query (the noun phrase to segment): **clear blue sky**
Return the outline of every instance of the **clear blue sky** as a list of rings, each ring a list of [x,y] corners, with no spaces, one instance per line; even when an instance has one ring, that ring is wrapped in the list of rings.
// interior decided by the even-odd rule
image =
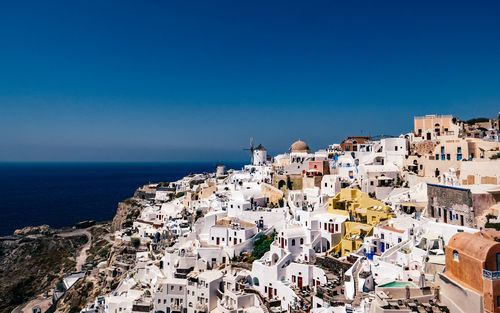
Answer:
[[[0,6],[0,161],[108,161],[243,160],[248,156],[242,151],[252,135],[272,153],[285,151],[294,140],[302,138],[315,150],[349,135],[399,134],[412,128],[413,116],[432,113],[453,114],[464,119],[479,116],[494,117],[500,110],[500,2],[452,1],[301,1],[123,1],[3,1]]]

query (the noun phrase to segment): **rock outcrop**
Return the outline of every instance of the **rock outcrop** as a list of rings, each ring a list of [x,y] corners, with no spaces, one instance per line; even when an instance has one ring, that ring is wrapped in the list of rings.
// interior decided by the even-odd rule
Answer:
[[[14,232],[14,236],[39,235],[48,235],[53,233],[53,230],[48,226],[50,225],[42,225],[40,226],[30,226],[15,230]]]
[[[138,217],[141,211],[141,206],[133,199],[131,198],[124,201],[118,203],[117,211],[112,221],[111,227],[111,231],[113,232],[124,228],[131,227],[134,219]]]

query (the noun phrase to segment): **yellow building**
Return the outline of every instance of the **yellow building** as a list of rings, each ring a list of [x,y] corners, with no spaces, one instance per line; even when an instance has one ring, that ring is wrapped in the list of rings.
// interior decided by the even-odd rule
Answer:
[[[344,188],[334,197],[328,199],[328,212],[334,214],[349,216],[349,220],[357,222],[364,223],[374,226],[378,224],[382,221],[390,219],[392,215],[388,206],[380,201],[373,199],[367,194],[357,189]]]
[[[371,235],[373,231],[373,227],[377,225],[381,222],[390,219],[392,215],[389,207],[377,200],[371,198],[365,193],[357,189],[346,188],[341,190],[335,197],[328,199],[328,212],[334,214],[347,216],[350,221],[345,222],[345,231],[340,242],[329,251],[329,254],[339,257],[350,254],[361,248],[364,238]]]
[[[362,223],[352,222],[345,222],[345,234],[342,238],[340,242],[329,251],[329,255],[344,256],[350,254],[361,248],[363,243],[363,239],[367,236],[372,235],[373,231],[373,226]]]

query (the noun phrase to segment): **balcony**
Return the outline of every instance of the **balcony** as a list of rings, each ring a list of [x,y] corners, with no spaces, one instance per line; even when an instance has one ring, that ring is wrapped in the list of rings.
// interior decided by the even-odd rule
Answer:
[[[489,280],[493,280],[500,279],[500,271],[490,271],[483,269],[483,277],[489,279]]]

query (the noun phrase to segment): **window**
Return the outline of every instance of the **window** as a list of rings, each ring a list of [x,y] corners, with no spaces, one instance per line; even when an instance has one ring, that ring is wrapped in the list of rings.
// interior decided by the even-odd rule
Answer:
[[[395,146],[394,149],[396,151],[398,151],[398,146]]]
[[[451,160],[451,158],[450,154],[446,154],[446,156],[447,160]]]
[[[295,246],[295,239],[292,239],[291,244],[293,246]]]
[[[398,239],[398,243],[400,243],[402,240],[403,239],[399,237]]]
[[[256,277],[254,277],[253,280],[253,282],[255,286],[259,286],[259,279]]]
[[[304,239],[302,238],[300,238],[300,243],[301,245],[304,244]]]
[[[454,261],[460,262],[459,261],[459,255],[458,251],[454,250],[453,253],[453,257]]]
[[[381,235],[381,239],[385,239],[383,238],[385,237],[383,233]]]

